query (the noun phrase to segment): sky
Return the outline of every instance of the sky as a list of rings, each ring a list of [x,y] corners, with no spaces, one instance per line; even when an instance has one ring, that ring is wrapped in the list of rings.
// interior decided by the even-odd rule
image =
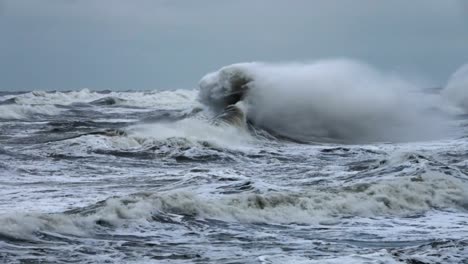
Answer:
[[[0,90],[67,90],[87,88],[98,90],[123,90],[188,89],[195,88],[203,75],[225,65],[240,62],[256,61],[273,62],[309,62],[320,59],[349,58],[369,63],[379,69],[426,80],[433,85],[442,85],[457,68],[468,62],[468,1],[461,0],[235,0],[11,0],[0,0]]]

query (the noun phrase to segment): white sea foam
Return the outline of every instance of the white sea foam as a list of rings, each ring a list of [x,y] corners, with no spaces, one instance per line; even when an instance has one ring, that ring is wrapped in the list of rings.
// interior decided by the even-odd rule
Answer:
[[[364,64],[348,60],[331,60],[305,64],[280,64],[244,63],[227,66],[216,72],[206,75],[200,82],[199,100],[218,112],[227,104],[243,99],[246,103],[248,119],[257,125],[282,135],[302,140],[358,142],[408,140],[416,138],[420,140],[425,138],[439,136],[443,133],[446,123],[434,113],[428,114],[429,110],[435,108],[423,93],[418,92],[420,87],[416,84],[394,75],[380,72]]]
[[[174,122],[147,124],[135,126],[129,128],[129,136],[136,138],[141,138],[150,141],[155,140],[161,141],[173,138],[181,138],[193,143],[200,142],[207,142],[220,147],[233,148],[247,146],[249,142],[253,142],[255,140],[250,135],[247,130],[241,127],[230,126],[226,125],[216,125],[210,124],[207,120],[195,119],[190,118]]]
[[[393,256],[386,250],[382,250],[373,253],[365,254],[354,254],[350,255],[331,258],[325,258],[315,259],[299,256],[278,255],[270,256],[260,256],[259,259],[262,264],[281,264],[285,263],[298,264],[340,264],[344,263],[349,264],[383,264],[381,263],[390,264],[402,264],[398,261],[393,258]]]
[[[167,211],[211,218],[227,219],[232,221],[274,223],[315,223],[336,216],[367,216],[390,215],[408,215],[422,213],[432,209],[441,208],[466,208],[468,204],[468,187],[466,183],[451,177],[431,173],[416,179],[401,179],[390,181],[384,181],[369,185],[357,185],[351,188],[331,190],[312,189],[306,192],[296,193],[273,192],[266,194],[243,194],[229,195],[207,199],[202,196],[191,193],[177,192],[155,198],[163,205],[162,209]]]
[[[252,223],[330,223],[344,216],[366,217],[373,216],[388,216],[393,215],[402,216],[418,214],[437,209],[449,209],[466,210],[468,206],[468,187],[466,183],[450,176],[433,173],[427,173],[416,179],[396,179],[392,181],[383,181],[366,186],[358,185],[342,189],[328,190],[312,189],[304,193],[276,192],[265,194],[246,193],[227,195],[208,195],[187,190],[176,190],[159,193],[141,193],[120,198],[110,198],[90,213],[83,214],[7,214],[0,217],[1,228],[0,233],[8,236],[28,238],[36,231],[51,231],[61,233],[82,235],[95,229],[96,225],[99,221],[115,226],[123,225],[127,220],[138,221],[150,221],[152,216],[163,213],[169,214],[194,216],[200,218],[211,218],[229,221]]]
[[[178,121],[142,124],[130,126],[124,129],[124,133],[118,134],[111,131],[107,134],[86,134],[68,139],[49,143],[48,148],[45,152],[37,153],[40,155],[64,155],[74,157],[87,157],[96,155],[100,153],[122,152],[139,154],[144,153],[151,155],[151,153],[160,157],[171,159],[178,156],[193,157],[210,155],[223,156],[228,154],[218,150],[225,149],[239,151],[246,151],[250,150],[257,140],[244,128],[221,124],[215,125],[204,119],[189,118]]]

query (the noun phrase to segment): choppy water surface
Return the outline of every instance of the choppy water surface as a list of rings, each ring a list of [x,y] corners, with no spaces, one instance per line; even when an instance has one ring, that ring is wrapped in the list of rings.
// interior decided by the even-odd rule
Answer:
[[[461,117],[454,123],[458,134],[444,139],[405,143],[338,144],[334,143],[302,143],[273,136],[259,129],[214,124],[196,100],[197,92],[188,90],[157,92],[96,92],[83,90],[67,92],[2,93],[0,100],[0,262],[5,263],[255,263],[468,263],[468,140],[465,136],[465,119]]]

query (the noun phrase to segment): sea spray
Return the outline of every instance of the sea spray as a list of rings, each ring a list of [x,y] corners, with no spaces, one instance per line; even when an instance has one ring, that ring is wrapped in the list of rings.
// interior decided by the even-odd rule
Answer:
[[[255,125],[280,135],[303,141],[356,143],[382,141],[407,141],[413,139],[424,139],[441,137],[446,131],[448,125],[441,112],[434,113],[430,110],[438,107],[425,97],[419,85],[395,75],[381,72],[363,63],[344,59],[320,61],[306,64],[295,63],[287,64],[241,63],[224,67],[218,71],[206,75],[200,82],[199,100],[213,111],[218,112],[228,105],[240,100],[246,101],[247,119]]]
[[[450,78],[447,83],[443,91],[443,95],[453,103],[457,106],[461,108],[465,113],[468,113],[468,63],[458,69]]]

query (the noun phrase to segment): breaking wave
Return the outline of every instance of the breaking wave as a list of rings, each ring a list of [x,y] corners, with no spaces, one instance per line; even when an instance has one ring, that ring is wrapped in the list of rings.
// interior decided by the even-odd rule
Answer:
[[[180,161],[209,161],[230,159],[231,155],[238,152],[251,149],[251,143],[257,141],[247,130],[233,126],[210,124],[207,120],[190,118],[174,121],[132,125],[121,129],[110,129],[79,133],[72,133],[68,136],[62,136],[63,131],[59,129],[59,138],[51,136],[47,151],[40,154],[51,157],[65,157],[72,158],[93,156],[97,154],[138,159],[164,159]]]
[[[359,184],[339,189],[313,189],[304,193],[282,192],[271,192],[266,194],[246,193],[227,195],[213,195],[207,196],[187,190],[176,190],[158,193],[141,193],[119,198],[112,198],[87,208],[79,209],[70,212],[53,214],[38,214],[4,215],[0,217],[1,229],[0,234],[11,237],[30,239],[34,232],[54,232],[78,235],[83,235],[102,226],[120,226],[129,221],[150,221],[178,216],[187,216],[202,219],[215,219],[226,221],[273,224],[282,223],[305,223],[328,224],[344,216],[353,217],[385,216],[392,215],[408,216],[420,214],[435,209],[449,209],[468,210],[468,189],[463,181],[450,176],[429,172],[414,178],[397,179],[370,184]]]
[[[242,102],[248,121],[260,127],[279,135],[303,141],[326,141],[352,143],[380,141],[394,141],[419,140],[443,136],[447,124],[441,112],[435,112],[438,103],[420,91],[418,85],[394,75],[380,72],[364,64],[348,60],[331,60],[305,64],[281,64],[247,63],[236,64],[224,67],[218,71],[206,75],[200,82],[199,100],[216,113],[221,113],[226,106]]]

